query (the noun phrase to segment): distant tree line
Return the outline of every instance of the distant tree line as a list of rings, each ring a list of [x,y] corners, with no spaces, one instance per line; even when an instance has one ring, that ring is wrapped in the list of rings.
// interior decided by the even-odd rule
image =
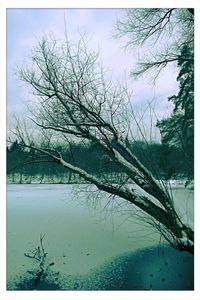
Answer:
[[[191,172],[191,166],[189,167],[185,164],[185,160],[180,149],[174,148],[167,145],[161,144],[155,142],[149,143],[142,141],[135,141],[131,143],[127,141],[131,150],[147,169],[151,171],[155,178],[167,180],[178,177],[191,178],[193,177],[193,172]],[[68,182],[80,181],[73,172],[56,163],[47,157],[43,156],[38,156],[38,153],[32,149],[25,149],[15,140],[11,145],[7,147],[7,174],[10,176],[17,174],[21,176],[34,177],[40,177],[41,179],[45,176],[50,177],[58,177],[62,182],[62,178],[66,177]],[[67,148],[63,145],[58,145],[56,151],[60,153],[65,160],[70,163],[73,162],[74,165],[100,177],[106,181],[108,179],[117,182],[123,181],[125,176],[123,168],[114,161],[112,161],[104,150],[98,144],[92,143],[85,144],[77,143],[72,143]]]

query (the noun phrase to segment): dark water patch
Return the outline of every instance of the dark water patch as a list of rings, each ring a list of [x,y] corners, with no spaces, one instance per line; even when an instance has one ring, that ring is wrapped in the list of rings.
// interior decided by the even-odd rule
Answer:
[[[194,290],[194,257],[190,254],[185,252],[181,252],[174,249],[170,247],[155,247],[150,249],[146,249],[137,252],[129,259],[128,266],[126,270],[125,279],[124,283],[122,287],[123,290],[149,290],[147,289],[156,290]]]

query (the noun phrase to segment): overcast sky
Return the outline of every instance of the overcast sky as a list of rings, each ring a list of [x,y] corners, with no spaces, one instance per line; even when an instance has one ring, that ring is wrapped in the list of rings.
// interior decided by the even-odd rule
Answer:
[[[15,71],[17,67],[28,65],[30,61],[31,51],[33,48],[43,36],[53,33],[56,38],[61,40],[64,39],[65,21],[69,40],[77,40],[81,32],[89,35],[90,39],[88,47],[99,50],[102,62],[115,82],[123,80],[125,73],[128,82],[129,88],[133,90],[133,104],[145,108],[148,102],[155,98],[156,104],[156,113],[159,119],[168,114],[173,107],[167,100],[168,97],[176,93],[178,85],[176,81],[177,74],[177,70],[175,66],[171,66],[162,73],[155,85],[146,78],[142,78],[137,81],[130,77],[130,71],[133,70],[138,58],[138,52],[130,49],[125,51],[124,46],[124,41],[114,38],[114,28],[117,17],[123,17],[124,10],[114,9],[18,9],[7,9],[7,108],[8,118],[14,113],[19,114],[23,113],[27,102],[32,98],[28,91],[27,87],[18,80]]]

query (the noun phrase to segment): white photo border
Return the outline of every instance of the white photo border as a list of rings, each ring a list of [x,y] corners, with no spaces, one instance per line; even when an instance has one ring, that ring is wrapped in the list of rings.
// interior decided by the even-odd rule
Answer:
[[[200,201],[199,197],[200,193],[200,144],[200,105],[199,101],[200,89],[200,21],[200,0],[194,0],[134,0],[106,0],[68,0],[70,1],[56,0],[0,0],[0,41],[1,45],[0,56],[0,97],[0,156],[1,160],[0,169],[0,300],[77,300],[81,299],[94,300],[148,300],[152,299],[157,300],[200,300],[200,259],[199,255],[200,245]],[[36,291],[6,291],[6,9],[11,8],[130,8],[133,7],[145,8],[152,7],[168,7],[195,8],[195,138],[195,229],[195,287],[194,291],[104,291]]]

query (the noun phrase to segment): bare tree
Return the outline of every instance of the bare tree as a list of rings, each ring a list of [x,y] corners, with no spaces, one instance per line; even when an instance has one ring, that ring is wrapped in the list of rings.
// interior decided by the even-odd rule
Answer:
[[[53,39],[44,39],[33,52],[32,59],[32,67],[25,68],[19,71],[20,78],[30,86],[37,99],[35,107],[31,112],[31,118],[45,140],[47,144],[42,146],[38,138],[31,144],[28,129],[24,130],[20,122],[16,128],[15,133],[21,146],[34,149],[44,157],[49,157],[54,161],[82,177],[85,181],[95,185],[98,189],[122,198],[138,208],[146,215],[147,221],[157,228],[168,242],[175,248],[193,253],[193,230],[182,221],[175,209],[173,201],[167,189],[162,183],[157,181],[131,151],[127,142],[127,137],[131,126],[128,119],[128,115],[130,96],[125,87],[115,87],[108,79],[98,61],[98,54],[88,51],[85,40],[81,39],[77,44],[70,44],[66,37],[65,43],[61,46]],[[76,166],[73,161],[69,162],[63,159],[62,155],[55,150],[54,145],[60,141],[67,144],[72,140],[86,142],[94,142],[102,148],[112,161],[118,164],[126,175],[125,183],[116,184],[100,179],[96,176]],[[139,186],[143,191],[142,193],[131,187],[130,182]]]
[[[194,63],[194,57],[190,55],[182,57],[181,54],[184,45],[193,49],[194,45],[194,9],[190,8],[186,9],[176,8],[152,8],[146,9],[139,8],[137,9],[126,9],[123,19],[118,19],[116,26],[116,37],[126,37],[125,42],[126,46],[135,49],[140,48],[141,53],[141,47],[145,46],[144,49],[146,49],[144,55],[140,55],[138,66],[132,73],[133,76],[138,77],[149,71],[155,71],[155,75],[156,77],[166,65],[170,63],[176,62],[180,59]]]

